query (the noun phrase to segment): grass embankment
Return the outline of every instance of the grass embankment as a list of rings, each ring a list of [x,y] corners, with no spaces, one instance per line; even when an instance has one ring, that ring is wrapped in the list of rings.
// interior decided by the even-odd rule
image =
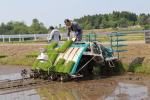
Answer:
[[[126,31],[130,31],[143,30],[145,28],[141,27],[136,27],[138,28],[116,28],[112,29],[114,28],[102,29],[97,29],[87,30],[83,30],[83,34],[87,34],[93,32],[97,33],[101,33],[114,32]]]

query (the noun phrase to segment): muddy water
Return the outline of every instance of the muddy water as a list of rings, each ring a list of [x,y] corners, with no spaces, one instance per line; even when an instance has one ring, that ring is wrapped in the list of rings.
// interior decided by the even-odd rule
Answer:
[[[98,77],[93,77],[93,79],[83,79],[82,81],[82,78],[76,81],[61,83],[63,82],[55,82],[44,80],[36,79],[38,80],[28,79],[18,79],[19,75],[19,73],[21,69],[20,67],[13,67],[13,66],[10,68],[14,68],[17,69],[13,72],[5,74],[1,74],[0,77],[1,77],[0,82],[1,86],[4,85],[10,86],[9,89],[8,87],[0,89],[0,100],[150,100],[150,75],[146,74],[133,74],[131,73],[118,75],[107,77],[102,76]],[[18,82],[25,85],[14,86],[16,87],[14,87],[10,85],[10,80],[11,80],[11,82]],[[3,72],[7,71],[10,67],[6,66],[4,70],[0,65],[1,70],[3,70]],[[10,76],[14,74],[13,81],[11,77],[7,77]],[[9,80],[9,83],[8,81],[4,82],[4,80]],[[18,78],[14,80],[16,76]]]

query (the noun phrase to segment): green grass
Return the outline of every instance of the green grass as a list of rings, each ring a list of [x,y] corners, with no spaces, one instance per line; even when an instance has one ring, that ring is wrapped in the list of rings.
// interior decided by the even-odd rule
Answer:
[[[150,68],[147,68],[145,71],[145,73],[150,74]]]

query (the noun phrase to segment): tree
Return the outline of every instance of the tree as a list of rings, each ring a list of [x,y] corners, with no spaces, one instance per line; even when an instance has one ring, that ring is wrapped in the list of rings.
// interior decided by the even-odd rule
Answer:
[[[149,16],[147,16],[143,14],[142,14],[137,18],[140,25],[146,25],[146,21],[148,17]]]
[[[87,24],[84,29],[87,30],[92,29],[92,28],[91,24]]]
[[[29,34],[44,34],[48,32],[48,31],[45,27],[43,23],[39,23],[39,22],[36,18],[32,20],[32,24],[29,28]]]
[[[103,18],[102,23],[101,22],[100,27],[107,28],[108,28],[108,24],[109,25],[105,18]]]
[[[147,18],[146,22],[148,22],[146,23],[150,25],[150,17],[148,18]]]
[[[116,28],[117,26],[117,21],[109,20],[111,21],[108,21],[110,27],[112,28]]]

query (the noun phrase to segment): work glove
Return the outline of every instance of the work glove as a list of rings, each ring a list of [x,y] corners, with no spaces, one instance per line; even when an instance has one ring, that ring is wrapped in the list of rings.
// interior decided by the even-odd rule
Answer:
[[[70,37],[67,37],[68,41],[70,40]]]
[[[48,42],[49,44],[51,40],[48,40]]]
[[[78,36],[76,35],[80,32],[76,31],[74,34],[74,36]]]

